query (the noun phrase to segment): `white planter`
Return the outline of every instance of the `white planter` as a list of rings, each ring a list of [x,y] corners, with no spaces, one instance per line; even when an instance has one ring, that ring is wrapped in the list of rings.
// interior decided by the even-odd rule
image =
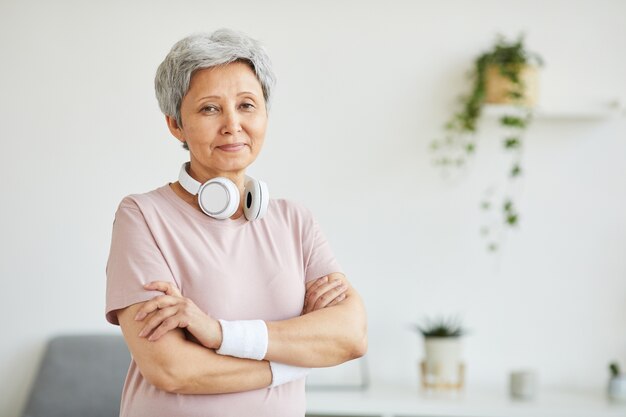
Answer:
[[[626,374],[623,374],[616,377],[612,377],[609,382],[608,392],[609,398],[613,401],[622,403],[626,403]]]
[[[426,371],[428,374],[436,376],[439,381],[452,382],[458,380],[459,376],[459,368],[461,364],[461,354],[462,346],[460,337],[427,337],[424,344],[425,348],[425,357]]]

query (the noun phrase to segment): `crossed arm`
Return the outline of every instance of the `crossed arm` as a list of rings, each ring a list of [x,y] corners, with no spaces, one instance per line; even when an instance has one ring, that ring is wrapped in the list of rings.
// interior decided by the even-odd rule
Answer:
[[[321,279],[311,284],[307,290],[303,315],[291,319],[267,323],[269,339],[268,348],[265,358],[261,361],[242,359],[219,355],[215,351],[221,344],[221,330],[219,322],[199,310],[191,300],[183,297],[173,288],[164,288],[162,282],[149,288],[163,291],[165,295],[143,303],[139,303],[118,311],[118,319],[128,346],[142,374],[150,383],[165,391],[184,394],[211,394],[237,392],[268,387],[273,379],[268,360],[302,367],[322,367],[336,365],[363,355],[367,348],[367,335],[365,311],[360,297],[341,273],[330,274],[326,283]]]

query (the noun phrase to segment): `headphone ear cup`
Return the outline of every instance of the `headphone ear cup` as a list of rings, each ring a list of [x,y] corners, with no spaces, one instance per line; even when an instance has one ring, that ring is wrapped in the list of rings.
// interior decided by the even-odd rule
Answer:
[[[259,219],[263,218],[266,214],[268,210],[269,202],[270,201],[268,188],[266,183],[263,181],[258,180],[259,183],[261,191],[260,206],[259,213],[257,218]]]
[[[236,185],[229,179],[222,177],[216,177],[202,184],[198,193],[198,200],[200,207],[204,213],[211,217],[221,220],[227,219],[235,214],[239,206],[239,191]]]
[[[263,181],[259,181],[251,177],[246,177],[246,181],[244,191],[244,201],[243,208],[245,217],[250,221],[261,219],[266,214],[269,201],[269,195],[267,186]]]

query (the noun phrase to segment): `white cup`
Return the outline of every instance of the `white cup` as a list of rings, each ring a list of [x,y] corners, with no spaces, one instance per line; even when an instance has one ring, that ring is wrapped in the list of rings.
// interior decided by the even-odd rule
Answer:
[[[531,400],[536,395],[538,382],[537,373],[531,370],[518,370],[510,373],[510,394],[512,398],[526,400]]]

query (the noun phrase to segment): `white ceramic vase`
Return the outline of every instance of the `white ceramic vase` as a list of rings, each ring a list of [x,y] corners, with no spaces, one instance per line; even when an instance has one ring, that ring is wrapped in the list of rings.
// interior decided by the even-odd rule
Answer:
[[[450,382],[458,380],[459,376],[459,367],[461,363],[461,350],[462,346],[460,337],[426,337],[424,342],[425,350],[425,356],[426,370],[428,374],[436,376],[438,380],[443,381]]]
[[[613,401],[621,403],[626,403],[626,374],[622,374],[611,378],[609,382],[608,390],[609,398]]]

